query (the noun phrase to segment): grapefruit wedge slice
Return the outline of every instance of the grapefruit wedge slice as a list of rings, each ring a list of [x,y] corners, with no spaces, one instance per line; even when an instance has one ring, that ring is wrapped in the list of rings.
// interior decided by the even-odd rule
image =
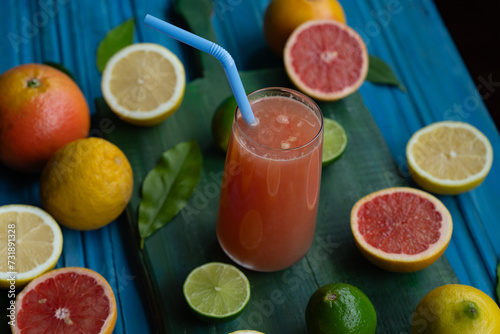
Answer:
[[[72,267],[67,267],[49,272],[31,281],[16,298],[16,318],[15,325],[11,326],[14,334],[43,333],[78,333],[97,334],[112,333],[116,321],[117,311],[115,298],[112,290],[107,281],[99,274],[89,269]]]
[[[318,100],[329,101],[337,100],[349,95],[358,89],[365,80],[368,70],[369,59],[365,43],[356,31],[346,25],[333,20],[311,20],[302,24],[295,29],[288,39],[284,51],[284,60],[286,72],[297,88],[306,94]]]
[[[357,247],[370,262],[386,270],[398,272],[411,272],[420,270],[432,264],[443,254],[449,243],[452,233],[452,219],[450,213],[440,200],[426,192],[412,188],[402,187],[395,187],[382,190],[369,194],[358,201],[353,207],[351,213],[351,227]]]

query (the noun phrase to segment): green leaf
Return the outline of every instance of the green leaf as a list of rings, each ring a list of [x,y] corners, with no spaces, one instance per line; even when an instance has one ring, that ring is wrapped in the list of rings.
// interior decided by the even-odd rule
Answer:
[[[142,197],[139,209],[139,230],[141,238],[141,248],[143,248],[144,240],[169,222],[178,213],[185,207],[200,179],[202,167],[202,156],[197,142],[194,139],[190,141],[181,143],[163,153],[161,159],[154,169],[149,172],[145,178],[142,189]]]
[[[123,48],[133,43],[134,27],[135,26],[133,17],[118,26],[109,31],[104,38],[100,43],[97,50],[96,58],[96,63],[99,71],[102,73],[108,60],[117,52]]]
[[[406,88],[400,83],[390,66],[381,59],[375,56],[369,55],[369,67],[367,76],[365,80],[378,84],[384,84],[397,86],[401,91],[406,92]]]
[[[61,64],[49,61],[44,61],[43,64],[50,66],[57,69],[68,75],[74,82],[75,80],[71,72],[65,67]]]

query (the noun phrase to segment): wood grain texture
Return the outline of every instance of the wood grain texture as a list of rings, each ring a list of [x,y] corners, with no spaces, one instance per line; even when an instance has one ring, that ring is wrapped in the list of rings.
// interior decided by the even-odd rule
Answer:
[[[404,149],[407,141],[413,132],[431,122],[444,119],[462,120],[475,125],[489,137],[495,153],[500,151],[500,138],[480,96],[490,92],[483,87],[475,87],[432,1],[428,0],[358,0],[348,1],[340,0],[345,10],[348,23],[365,37],[369,52],[389,63],[408,90],[406,95],[397,89],[365,83],[359,91],[390,152],[386,163],[392,165],[408,184],[413,185],[407,172]],[[95,52],[98,44],[109,29],[132,17],[136,19],[136,41],[159,43],[171,49],[185,64],[189,81],[201,77],[203,60],[196,52],[142,24],[143,17],[148,13],[179,24],[184,22],[175,13],[174,0],[87,1],[83,0],[55,1],[6,0],[2,2],[0,26],[0,73],[21,63],[51,61],[60,62],[71,70],[88,100],[93,117],[92,131],[95,136],[109,135],[112,130],[97,118],[94,100],[100,97],[100,76],[95,65]],[[119,302],[119,313],[115,333],[165,333],[155,329],[144,287],[146,281],[142,269],[135,264],[134,249],[124,217],[98,231],[85,233],[63,229],[65,246],[58,266],[85,266],[96,270],[109,280]],[[461,283],[472,285],[493,296],[496,279],[494,268],[500,257],[500,226],[497,221],[500,214],[500,162],[495,157],[490,175],[479,188],[459,196],[439,196],[453,215],[455,229],[446,256]],[[214,30],[205,30],[233,55],[240,70],[249,71],[281,67],[281,60],[272,54],[265,44],[262,32],[262,14],[270,0],[213,0],[213,10],[189,5],[187,9],[204,17],[210,12],[210,21],[206,25]],[[0,204],[22,203],[40,205],[38,194],[38,175],[20,175],[0,166]],[[259,287],[271,282],[281,282],[290,289],[297,287],[293,292],[310,289],[327,278],[319,276],[313,285],[299,285],[292,272],[283,277],[268,276]],[[169,129],[175,135],[188,139],[180,130],[192,121],[197,124],[209,121],[211,113],[200,118],[178,120]],[[158,140],[166,147],[171,144],[159,134],[136,144],[148,149],[148,142]],[[221,101],[228,91],[222,91],[210,97],[210,107]],[[204,167],[209,173],[221,169],[221,161],[215,160]],[[272,313],[271,319],[285,317],[298,310],[292,309]],[[137,172],[144,175],[157,158],[152,156]],[[207,98],[199,80],[192,83],[202,100]],[[169,300],[179,298],[179,290],[156,296]],[[46,19],[30,30],[37,13],[46,13]],[[387,184],[396,185],[402,180],[395,174],[389,173]],[[200,135],[208,149],[211,140],[207,128]],[[195,331],[216,333],[215,329],[199,324]],[[383,14],[392,5],[397,4],[388,22]],[[258,316],[250,312],[244,321],[257,321]],[[308,267],[297,266],[299,280]],[[168,252],[175,250],[173,245],[160,245]],[[6,322],[1,322],[0,332],[7,333]],[[183,224],[186,234],[194,227]],[[349,151],[345,155],[338,163],[346,163]],[[272,295],[279,305],[279,291]],[[385,326],[392,326],[390,319],[384,319]],[[363,192],[357,188],[351,199]],[[0,297],[4,306],[6,296],[3,292]],[[219,66],[216,61],[205,58],[215,66]],[[353,269],[347,277],[356,276]],[[407,284],[413,284],[417,278],[412,278]],[[22,37],[17,43],[13,36]],[[403,319],[396,317],[394,321],[398,323]],[[216,248],[218,244],[213,243],[208,246]],[[396,278],[394,284],[403,284]],[[340,251],[349,253],[348,247]],[[203,253],[204,247],[196,250]]]
[[[162,152],[180,142],[196,138],[203,151],[203,168],[202,179],[186,208],[165,227],[145,241],[145,250],[139,255],[144,269],[148,273],[151,294],[156,297],[161,318],[157,319],[166,332],[206,332],[223,333],[248,328],[268,333],[305,333],[304,310],[310,295],[322,285],[334,282],[346,282],[358,286],[371,298],[378,312],[379,320],[378,333],[384,333],[408,330],[408,321],[416,304],[430,289],[444,284],[457,282],[456,276],[444,257],[427,270],[409,274],[395,274],[380,270],[365,260],[356,249],[350,228],[350,210],[357,200],[370,192],[391,186],[406,185],[405,180],[399,175],[389,150],[372,117],[358,92],[336,103],[321,103],[320,107],[326,117],[335,119],[346,128],[349,140],[346,151],[339,161],[323,170],[317,228],[315,242],[305,258],[289,269],[274,273],[259,273],[245,270],[252,287],[252,298],[243,315],[231,323],[215,326],[208,326],[194,319],[182,296],[182,283],[192,269],[207,262],[216,261],[231,263],[218,244],[215,231],[221,178],[225,156],[213,146],[210,134],[210,120],[218,105],[231,94],[220,64],[214,63],[205,55],[200,55],[205,68],[203,77],[189,84],[181,108],[167,121],[153,128],[140,129],[124,124],[114,117],[104,104],[99,104],[100,115],[111,120],[117,127],[106,137],[122,148],[133,166],[136,184],[140,184],[145,172],[154,166]],[[279,68],[248,71],[241,74],[245,88],[249,91],[271,86],[292,87],[284,70]],[[186,10],[184,14],[194,33],[210,35],[210,30],[204,17],[190,15]],[[130,230],[137,228],[137,210],[140,200],[137,188],[128,209]],[[189,1],[181,1],[180,9],[189,8]]]

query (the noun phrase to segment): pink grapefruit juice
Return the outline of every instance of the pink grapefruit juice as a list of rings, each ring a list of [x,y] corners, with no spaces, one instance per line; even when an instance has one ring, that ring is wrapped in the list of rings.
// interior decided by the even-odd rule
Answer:
[[[307,252],[313,242],[316,222],[321,174],[323,130],[321,111],[313,101],[298,92],[281,88],[259,90],[249,96],[253,112],[258,121],[257,125],[248,127],[237,110],[229,143],[226,159],[220,198],[217,232],[219,243],[228,256],[237,263],[247,268],[259,271],[276,271],[289,267],[301,259]]]

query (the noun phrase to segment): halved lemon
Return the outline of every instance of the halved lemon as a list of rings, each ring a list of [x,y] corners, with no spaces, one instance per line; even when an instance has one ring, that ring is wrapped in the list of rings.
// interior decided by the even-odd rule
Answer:
[[[433,193],[454,195],[468,191],[478,186],[486,177],[492,165],[493,151],[490,143],[486,136],[476,128],[468,123],[452,121],[444,121],[431,124],[419,130],[412,136],[407,144],[406,152],[410,173],[415,182],[424,189]]]
[[[165,47],[152,43],[136,43],[124,48],[115,54],[107,63],[102,76],[101,87],[104,98],[111,109],[122,119],[127,122],[138,125],[155,125],[172,115],[179,107],[183,99],[186,84],[184,66],[177,56]]]
[[[46,212],[38,207],[27,205],[7,205],[0,207],[0,254],[3,254],[5,260],[0,262],[0,287],[7,288],[13,283],[18,288],[23,286],[36,277],[54,268],[62,252],[63,239],[60,227],[54,219]]]

